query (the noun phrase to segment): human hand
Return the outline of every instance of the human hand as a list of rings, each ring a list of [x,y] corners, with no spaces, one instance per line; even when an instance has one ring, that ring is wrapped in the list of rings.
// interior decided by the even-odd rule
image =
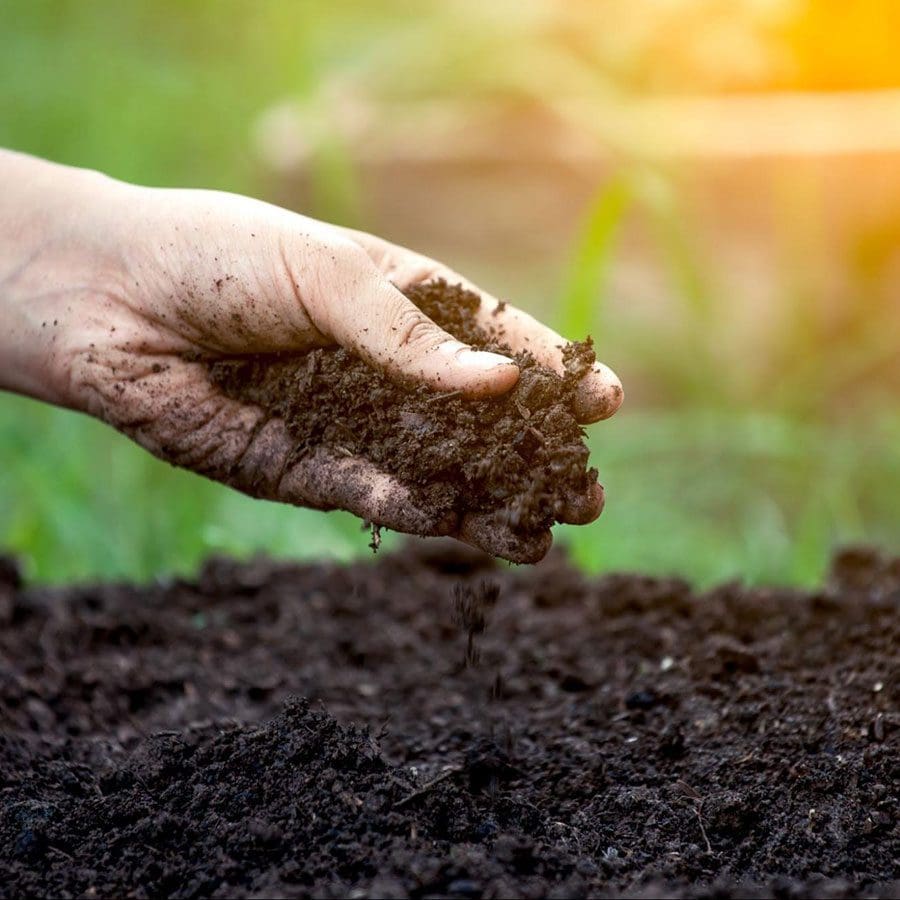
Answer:
[[[39,177],[53,186],[55,215],[45,215],[46,234],[33,258],[4,282],[16,310],[22,368],[9,386],[94,415],[127,434],[155,455],[258,497],[322,509],[344,508],[369,521],[400,531],[426,535],[450,534],[512,560],[532,561],[547,552],[549,532],[525,544],[508,529],[477,515],[439,519],[414,504],[410,490],[363,458],[336,457],[324,450],[292,462],[293,444],[282,421],[223,395],[208,378],[209,361],[222,357],[304,350],[335,343],[351,348],[370,363],[395,375],[478,398],[503,393],[516,383],[519,369],[506,357],[471,350],[429,321],[400,291],[415,283],[437,278],[470,284],[438,263],[369,235],[335,227],[244,197],[207,191],[148,189],[30,160],[43,168]],[[509,305],[495,313],[496,300],[474,288],[482,297],[482,316],[505,329],[505,339],[513,349],[528,349],[542,362],[562,372],[562,337]],[[621,385],[609,369],[598,363],[580,384],[576,410],[584,423],[611,416],[622,400]],[[602,489],[595,485],[590,496],[572,498],[565,519],[580,523],[593,520],[603,507]]]

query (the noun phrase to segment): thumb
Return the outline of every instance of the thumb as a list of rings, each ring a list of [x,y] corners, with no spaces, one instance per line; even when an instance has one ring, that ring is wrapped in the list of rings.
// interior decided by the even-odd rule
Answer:
[[[516,384],[519,374],[518,367],[510,358],[498,354],[476,350],[461,342],[438,326],[410,301],[373,266],[356,284],[345,302],[341,303],[329,318],[329,330],[332,338],[357,352],[371,364],[396,376],[420,382],[442,391],[460,391],[470,397],[482,397],[505,393]]]

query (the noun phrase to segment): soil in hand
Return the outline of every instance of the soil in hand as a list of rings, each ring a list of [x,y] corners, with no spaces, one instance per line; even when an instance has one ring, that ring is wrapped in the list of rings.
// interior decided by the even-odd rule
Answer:
[[[439,393],[421,385],[399,384],[368,365],[351,351],[337,347],[322,348],[300,355],[259,356],[215,362],[211,367],[212,380],[229,396],[257,405],[283,420],[296,444],[295,459],[322,447],[339,454],[365,457],[415,491],[418,506],[432,511],[439,520],[453,513],[498,513],[523,541],[558,522],[568,499],[583,497],[597,480],[597,470],[587,468],[588,449],[572,411],[575,386],[596,359],[590,341],[571,344],[565,350],[566,373],[561,376],[537,363],[529,353],[512,353],[497,328],[488,333],[475,321],[480,299],[469,290],[440,281],[412,287],[405,293],[429,317],[460,340],[479,349],[505,353],[517,361],[522,375],[514,389],[502,397],[479,400],[466,399],[457,392]]]
[[[900,562],[866,550],[843,553],[822,590],[746,589],[734,583],[700,594],[680,580],[629,576],[583,577],[557,552],[532,570],[507,569],[458,545],[419,541],[405,553],[351,566],[210,562],[196,580],[54,589],[23,589],[14,564],[0,567],[0,896],[635,897],[895,897],[900,891]],[[477,635],[480,664],[463,665],[470,634]]]

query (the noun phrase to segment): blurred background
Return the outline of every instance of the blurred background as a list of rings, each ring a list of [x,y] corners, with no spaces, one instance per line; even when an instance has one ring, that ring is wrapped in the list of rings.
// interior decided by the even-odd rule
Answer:
[[[6,0],[0,6],[0,144],[151,185],[213,187],[255,195],[322,218],[359,226],[442,259],[498,295],[529,309],[572,337],[593,334],[599,354],[625,381],[627,403],[616,417],[590,429],[593,458],[609,494],[606,513],[590,528],[556,530],[586,568],[684,574],[703,583],[737,577],[753,582],[816,583],[834,546],[864,540],[900,549],[900,53],[900,6],[893,0],[551,0],[331,3],[278,0],[134,0],[127,2]],[[209,552],[341,558],[372,553],[356,519],[259,503],[157,462],[112,431],[82,417],[3,394],[0,400],[0,544],[23,557],[30,577],[46,580],[188,572]]]

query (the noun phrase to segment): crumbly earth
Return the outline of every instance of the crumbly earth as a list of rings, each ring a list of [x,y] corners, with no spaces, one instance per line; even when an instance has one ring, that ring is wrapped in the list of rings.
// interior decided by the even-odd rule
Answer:
[[[567,499],[584,496],[597,477],[597,470],[587,468],[589,450],[572,411],[575,386],[596,359],[590,341],[568,345],[565,356],[567,371],[563,377],[537,363],[529,353],[512,354],[498,330],[487,334],[475,320],[480,298],[463,288],[440,281],[411,287],[405,294],[428,316],[460,340],[479,349],[508,353],[519,365],[521,374],[517,387],[501,398],[469,400],[456,393],[437,393],[422,385],[398,384],[347,350],[337,347],[320,348],[306,353],[249,357],[215,362],[211,367],[211,379],[229,396],[258,406],[284,420],[296,446],[297,459],[323,446],[341,454],[366,457],[413,489],[420,506],[434,512],[437,519],[452,513],[504,511],[511,529],[523,537],[543,531],[559,519]]]
[[[531,571],[507,569],[461,547],[415,543],[404,552],[348,567],[211,560],[193,582],[22,589],[12,564],[0,565],[0,884],[1,896],[640,897],[895,897],[900,895],[900,562],[863,549],[840,555],[823,590],[747,589],[734,583],[700,594],[680,580],[617,575],[587,580],[557,552]]]

